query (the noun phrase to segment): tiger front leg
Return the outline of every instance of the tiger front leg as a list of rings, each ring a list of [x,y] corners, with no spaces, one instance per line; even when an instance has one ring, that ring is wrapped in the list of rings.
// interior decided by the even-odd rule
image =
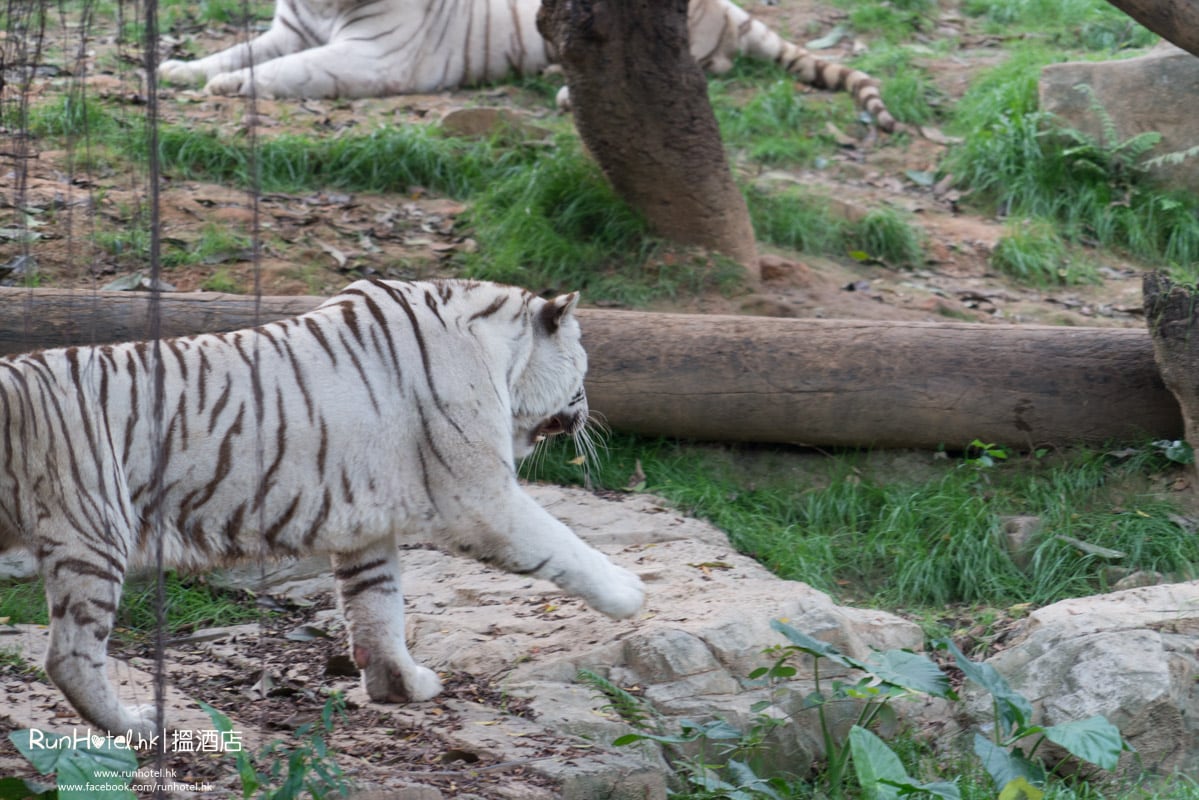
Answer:
[[[458,536],[459,551],[517,574],[526,574],[551,581],[565,591],[581,598],[597,611],[614,618],[630,618],[643,607],[645,591],[642,581],[630,571],[613,563],[607,556],[585,543],[573,531],[542,508],[514,482],[502,501],[494,503],[487,511],[478,513],[476,530],[464,530]]]
[[[184,85],[201,85],[221,75],[247,69],[253,65],[262,65],[274,59],[303,50],[308,46],[295,31],[276,22],[269,30],[252,41],[238,44],[217,53],[191,61],[172,59],[163,61],[158,68],[158,76],[164,81]]]
[[[204,89],[214,95],[319,98],[345,98],[379,96],[412,90],[416,87],[390,81],[377,52],[361,42],[338,42],[285,55],[257,65],[253,70],[246,68],[227,71],[213,76]]]
[[[379,702],[404,702],[429,700],[441,692],[441,682],[433,671],[416,663],[407,650],[405,640],[404,603],[400,579],[399,554],[394,540],[388,538],[377,544],[352,554],[333,554],[331,558],[339,598],[349,631],[351,657],[362,673],[364,686],[370,699]]]
[[[162,731],[152,703],[131,707],[123,705],[107,675],[107,642],[114,624],[125,568],[115,557],[97,562],[94,553],[63,547],[43,562],[41,570],[50,614],[50,640],[45,662],[48,676],[85,720],[100,729],[115,735],[131,735],[134,740],[150,741]]]

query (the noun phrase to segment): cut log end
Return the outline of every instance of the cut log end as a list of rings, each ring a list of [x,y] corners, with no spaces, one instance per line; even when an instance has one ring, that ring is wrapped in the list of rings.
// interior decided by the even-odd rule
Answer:
[[[1144,310],[1153,345],[1154,357],[1164,382],[1179,404],[1183,421],[1185,438],[1193,451],[1199,444],[1199,295],[1194,288],[1176,284],[1167,276],[1157,272],[1147,274],[1143,280]]]

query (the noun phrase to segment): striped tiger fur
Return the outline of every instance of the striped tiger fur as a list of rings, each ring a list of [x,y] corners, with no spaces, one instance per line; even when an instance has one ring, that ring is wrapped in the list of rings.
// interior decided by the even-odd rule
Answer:
[[[369,697],[381,701],[427,700],[442,689],[435,672],[417,664],[406,650],[397,543],[433,541],[506,570],[548,579],[611,617],[629,617],[642,606],[641,580],[580,540],[519,488],[514,463],[548,434],[580,434],[589,414],[583,383],[586,363],[572,294],[546,301],[520,289],[463,281],[416,283],[358,281],[307,315],[240,331],[151,342],[46,350],[0,360],[0,549],[25,546],[38,558],[51,616],[46,672],[85,720],[108,731],[151,736],[159,727],[149,707],[123,708],[105,674],[106,650],[126,570],[155,560],[159,534],[166,564],[186,568],[304,553],[329,553],[352,649]],[[157,363],[166,390],[153,391]],[[154,414],[154,397],[163,397],[161,416]]]
[[[367,97],[431,91],[496,81],[509,76],[537,74],[552,62],[553,54],[538,32],[535,21],[541,0],[436,0],[418,3],[413,0],[277,0],[271,27],[258,38],[195,61],[167,60],[158,71],[164,79],[185,84],[206,82],[205,88],[213,94],[285,97]],[[845,90],[889,132],[895,122],[884,106],[877,82],[864,73],[822,59],[784,39],[729,0],[689,0],[688,17],[691,52],[701,66],[717,75],[730,69],[737,53],[780,63],[806,84],[830,90]]]

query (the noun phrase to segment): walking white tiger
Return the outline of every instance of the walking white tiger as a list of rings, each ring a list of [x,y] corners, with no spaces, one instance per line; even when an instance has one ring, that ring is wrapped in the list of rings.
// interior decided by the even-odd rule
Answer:
[[[366,97],[430,91],[496,81],[509,76],[536,74],[555,59],[536,27],[539,0],[278,0],[270,29],[253,40],[194,61],[165,60],[158,71],[164,79],[182,83],[206,83],[206,89],[213,94],[288,97]],[[729,0],[689,0],[688,19],[691,53],[703,68],[718,75],[730,69],[737,53],[779,63],[802,81],[818,88],[849,91],[860,107],[873,115],[881,129],[891,131],[895,125],[881,98],[877,82],[865,73],[823,60],[783,38]]]
[[[38,557],[51,616],[46,672],[86,720],[109,731],[147,736],[159,729],[151,708],[123,708],[105,674],[106,649],[127,568],[154,560],[159,529],[167,564],[195,568],[242,559],[309,553],[330,553],[354,657],[371,698],[381,701],[427,700],[442,688],[434,672],[415,663],[406,648],[397,542],[431,540],[510,571],[548,579],[613,618],[634,615],[644,601],[641,580],[587,545],[533,501],[518,485],[514,464],[547,435],[580,433],[589,413],[583,387],[586,359],[575,314],[576,293],[546,301],[520,289],[463,281],[416,283],[358,281],[307,315],[237,332],[164,340],[160,349],[165,386],[162,422],[153,412],[154,347],[148,342],[48,350],[0,360],[0,549],[25,546]],[[163,436],[156,453],[156,424]]]

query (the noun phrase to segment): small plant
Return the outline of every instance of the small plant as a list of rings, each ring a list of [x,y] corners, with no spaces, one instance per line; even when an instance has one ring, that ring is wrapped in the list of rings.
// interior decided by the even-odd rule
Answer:
[[[1159,440],[1152,443],[1152,447],[1160,452],[1170,461],[1179,464],[1189,465],[1195,463],[1194,451],[1189,443],[1184,440]]]
[[[316,800],[337,796],[347,796],[351,788],[328,748],[327,739],[332,733],[335,719],[344,715],[345,705],[341,694],[332,694],[322,709],[319,723],[307,723],[297,728],[294,734],[297,744],[290,748],[278,739],[266,745],[255,755],[242,750],[234,751],[236,766],[241,781],[243,799],[256,798],[263,800],[290,800],[308,796]],[[218,710],[202,702],[201,708],[209,715],[217,729],[223,733],[234,732],[232,721]]]
[[[866,798],[888,800],[904,796],[960,800],[962,793],[955,781],[924,782],[910,776],[900,757],[871,727],[894,729],[897,721],[892,701],[920,694],[958,701],[947,676],[926,656],[902,650],[878,651],[863,659],[852,658],[776,619],[770,625],[791,643],[766,650],[775,662],[750,674],[750,680],[775,689],[769,698],[753,704],[754,722],[744,731],[720,719],[704,722],[680,720],[678,734],[662,733],[662,719],[645,702],[591,673],[580,677],[613,701],[610,707],[637,730],[614,739],[616,747],[649,740],[661,745],[692,798],[776,799],[794,795],[795,776],[770,774],[765,749],[776,729],[795,722],[799,714],[814,710],[825,751],[825,765],[817,780],[817,797],[846,798],[852,773]],[[1101,716],[1050,726],[1032,724],[1032,704],[1012,689],[991,665],[969,661],[950,641],[937,644],[950,650],[966,678],[991,695],[993,712],[992,738],[975,734],[973,750],[991,779],[1000,800],[1042,800],[1049,774],[1035,754],[1043,743],[1052,742],[1076,758],[1108,770],[1114,769],[1121,753],[1130,750],[1117,729]],[[799,672],[791,663],[798,656],[811,656],[813,689],[795,712],[782,712],[788,691],[783,685]],[[854,681],[824,681],[821,675],[822,660],[861,675]],[[841,735],[831,710],[838,704],[852,705],[857,713],[846,735]],[[710,760],[702,749],[699,756],[680,757],[678,748],[695,743],[708,746],[717,758]]]
[[[991,777],[1000,796],[1020,796],[1013,792],[1018,788],[1030,800],[1036,800],[1042,795],[1032,787],[1045,785],[1047,774],[1042,763],[1034,759],[1037,750],[1046,741],[1056,744],[1081,761],[1091,763],[1109,771],[1115,769],[1120,755],[1131,750],[1116,727],[1103,717],[1098,716],[1051,726],[1032,724],[1032,706],[1026,698],[1013,690],[1004,678],[989,664],[972,662],[951,642],[946,640],[938,644],[949,650],[967,679],[987,692],[992,699],[993,721],[991,739],[976,732],[974,739],[974,751]],[[1020,744],[1028,741],[1033,742],[1026,753]]]
[[[826,763],[822,779],[832,797],[844,797],[855,747],[870,726],[896,719],[891,702],[917,693],[955,699],[947,677],[925,656],[901,650],[877,652],[864,660],[855,659],[777,619],[770,625],[792,643],[767,649],[775,663],[752,672],[748,679],[776,689],[771,696],[752,705],[754,721],[745,732],[720,719],[702,723],[683,719],[678,735],[637,731],[615,739],[616,746],[649,740],[672,748],[698,741],[712,745],[718,760],[710,762],[703,757],[682,759],[679,771],[692,788],[736,798],[778,797],[794,776],[765,775],[764,749],[774,731],[793,722],[797,715],[814,710],[824,746]],[[781,685],[799,672],[790,662],[803,654],[813,657],[813,688],[795,712],[782,711],[787,692]],[[833,680],[826,685],[821,678],[821,659],[863,675],[853,683]],[[858,708],[848,739],[838,735],[832,710],[839,705]]]
[[[979,439],[974,439],[967,447],[964,463],[969,466],[979,469],[986,469],[993,468],[999,463],[1007,460],[1009,456],[1008,449],[1000,445],[984,442]]]

